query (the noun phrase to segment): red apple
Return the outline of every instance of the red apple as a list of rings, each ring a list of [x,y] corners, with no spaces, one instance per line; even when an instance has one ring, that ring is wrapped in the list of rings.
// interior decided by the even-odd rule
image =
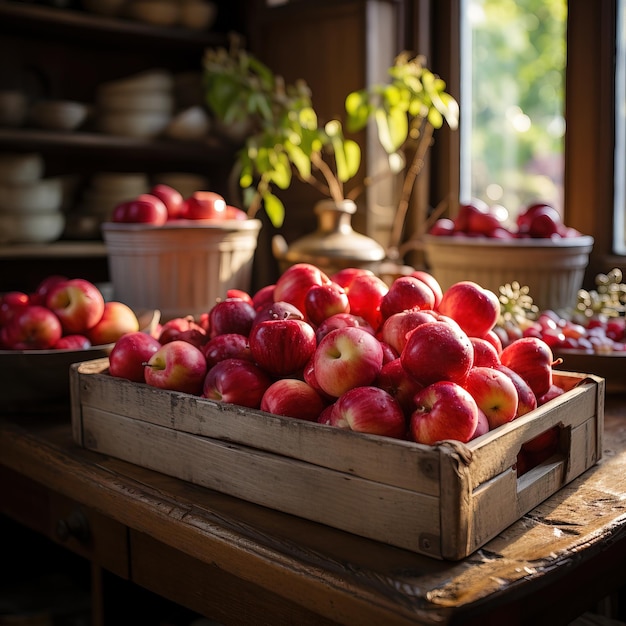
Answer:
[[[226,208],[224,217],[228,220],[232,220],[243,221],[248,219],[248,214],[243,210],[237,207],[231,205],[227,205]]]
[[[536,337],[524,337],[516,340],[504,348],[500,357],[501,363],[519,374],[528,384],[537,398],[547,393],[553,382],[553,376],[552,367],[555,362],[552,351],[546,342]]]
[[[473,348],[468,336],[458,327],[445,321],[424,322],[408,335],[406,344],[400,356],[402,364],[407,373],[424,386],[437,381],[447,380],[462,384],[473,364]]]
[[[331,282],[320,285],[312,285],[306,293],[304,302],[306,317],[313,325],[317,326],[327,318],[337,313],[349,313],[350,309],[348,297],[343,287],[336,283]]]
[[[54,312],[61,322],[65,334],[84,334],[101,320],[105,307],[104,297],[97,287],[92,283],[84,279],[76,278],[55,284],[49,291],[46,301],[46,306]]]
[[[350,327],[359,327],[373,335],[375,334],[374,330],[368,322],[362,317],[349,313],[336,313],[325,320],[316,328],[316,338],[318,343],[331,331],[339,328]]]
[[[418,391],[414,398],[415,407],[410,417],[409,425],[411,438],[416,442],[429,445],[446,440],[455,440],[465,443],[471,440],[476,430],[478,423],[478,408],[470,393],[458,384],[448,381],[438,381]]]
[[[402,276],[395,279],[381,300],[380,311],[384,320],[393,314],[412,309],[426,309],[433,310],[435,303],[435,296],[433,290],[423,281],[413,276]]]
[[[488,420],[490,430],[511,421],[517,416],[518,398],[516,387],[506,374],[492,367],[475,366],[470,369],[463,386],[473,397],[477,405],[485,414]]]
[[[437,309],[443,295],[443,291],[441,285],[433,275],[426,271],[422,270],[415,270],[409,275],[420,279],[430,287],[435,297],[435,304],[433,308]]]
[[[30,304],[39,304],[35,301],[31,301],[30,295],[20,291],[9,291],[0,297],[0,326],[5,326],[14,315],[25,308]]]
[[[383,363],[383,350],[377,338],[362,328],[349,326],[331,331],[320,342],[315,351],[314,360],[315,375],[320,386],[324,392],[334,397],[338,397],[353,387],[371,385],[379,374]]]
[[[438,311],[442,314],[454,319],[469,336],[482,337],[496,325],[500,312],[500,303],[498,297],[493,291],[486,289],[472,281],[461,281],[451,285],[444,293]]]
[[[365,275],[373,275],[373,271],[363,268],[350,267],[337,270],[330,278],[345,289],[349,287],[355,277]]]
[[[479,366],[494,367],[500,363],[500,357],[494,345],[486,339],[475,337],[470,337],[470,341],[472,344],[474,351],[474,366]]]
[[[250,349],[254,360],[266,371],[274,376],[287,376],[300,373],[316,349],[315,332],[309,323],[299,319],[277,319],[263,321],[253,327],[249,336]]]
[[[138,331],[124,335],[116,342],[109,355],[109,372],[111,376],[122,378],[135,382],[145,383],[145,365],[151,357],[162,346],[157,339],[146,333]]]
[[[115,207],[112,217],[113,222],[134,223],[141,223],[156,226],[161,226],[167,221],[168,215],[167,209],[164,203],[157,197],[151,194],[141,194],[135,198],[121,203]]]
[[[207,370],[206,360],[200,349],[188,342],[179,340],[174,340],[163,345],[151,356],[144,369],[145,380],[147,384],[158,388],[199,395],[201,394]]]
[[[477,198],[473,198],[472,200],[466,203],[460,204],[458,213],[454,220],[455,231],[460,231],[466,233],[470,231],[470,227],[469,226],[471,217],[477,214],[484,214],[488,213],[489,209],[488,205],[483,201]]]
[[[537,406],[541,406],[550,400],[556,398],[565,393],[565,390],[557,384],[553,383],[550,387],[548,391],[537,399]]]
[[[278,415],[312,421],[317,421],[320,415],[326,406],[326,402],[314,388],[304,381],[291,378],[283,378],[272,383],[265,392],[261,401],[261,410]]]
[[[254,304],[252,296],[247,292],[241,289],[233,288],[228,288],[226,294],[226,298],[236,298],[244,300],[252,305]]]
[[[57,316],[49,308],[38,305],[29,305],[19,310],[0,331],[0,343],[9,349],[16,350],[40,350],[53,348],[62,336],[62,326]]]
[[[467,232],[487,236],[491,236],[492,232],[497,230],[503,228],[503,223],[495,213],[488,209],[487,213],[475,212],[469,215],[468,221]]]
[[[388,292],[389,288],[383,280],[374,274],[362,274],[355,276],[349,285],[345,288],[348,296],[351,314],[359,316],[366,320],[376,332],[383,321],[381,310],[381,305],[384,295]]]
[[[207,361],[207,368],[211,368],[220,361],[230,358],[234,358],[251,361],[253,360],[247,337],[243,335],[235,333],[225,333],[208,340],[202,347],[202,351]]]
[[[71,350],[73,351],[84,350],[89,348],[93,345],[87,336],[76,334],[62,336],[53,347],[55,350]]]
[[[167,209],[168,220],[179,219],[182,217],[185,210],[185,201],[182,195],[179,191],[168,185],[160,183],[153,186],[150,190],[150,194],[160,199]]]
[[[304,314],[306,314],[305,297],[310,287],[316,285],[328,284],[330,281],[329,277],[321,270],[312,264],[306,263],[297,263],[287,268],[284,273],[280,276],[276,282],[273,296],[275,301],[285,301],[295,306]]]
[[[384,321],[379,333],[381,339],[387,343],[400,354],[406,344],[408,334],[422,323],[436,321],[435,315],[432,311],[413,309],[396,313],[390,316]]]
[[[186,206],[183,217],[192,220],[203,220],[207,219],[218,220],[222,220],[226,219],[226,203],[224,198],[220,195],[214,192],[208,191],[196,191],[189,196],[186,200]]]
[[[261,288],[253,294],[252,299],[252,304],[257,311],[274,302],[274,295],[275,285],[271,284],[265,286]]]
[[[448,218],[438,218],[435,222],[431,227],[428,232],[430,235],[439,236],[451,236],[455,232],[456,228],[455,222]]]
[[[298,319],[305,320],[305,315],[294,305],[290,303],[282,301],[268,303],[257,309],[253,323],[253,326],[263,321],[279,319]]]
[[[478,415],[477,424],[475,431],[471,438],[472,440],[485,434],[490,430],[489,422],[487,417],[483,411],[478,406],[477,415]]]
[[[202,397],[214,400],[235,404],[249,408],[260,409],[262,396],[273,381],[268,374],[250,360],[235,358],[227,358],[217,363],[209,369],[203,382]]]
[[[376,386],[361,386],[349,390],[340,396],[334,404],[329,421],[330,425],[358,432],[390,437],[404,440],[407,432],[407,422],[404,412],[396,399],[386,391]]]
[[[247,336],[252,328],[253,321],[255,320],[256,312],[253,306],[245,300],[234,298],[227,298],[216,303],[209,311],[209,337],[212,338],[218,335],[228,333],[235,333]]]
[[[40,283],[36,286],[34,291],[31,295],[31,303],[45,306],[46,304],[47,296],[52,286],[56,285],[57,283],[67,281],[68,277],[64,275],[56,274],[49,275],[40,281]]]
[[[537,408],[537,399],[533,391],[523,378],[509,368],[501,364],[499,364],[494,367],[508,376],[516,387],[518,398],[518,407],[516,417],[519,417]]]
[[[375,385],[386,391],[395,398],[407,416],[414,409],[413,400],[415,394],[424,387],[407,373],[402,366],[400,358],[384,363],[375,381]]]
[[[139,322],[137,317],[133,310],[127,305],[118,301],[108,301],[105,304],[103,313],[101,319],[92,327],[87,331],[87,335],[92,345],[102,345],[116,342],[120,338],[125,334],[138,331],[139,329]]]
[[[161,326],[160,331],[157,337],[161,344],[165,344],[171,341],[183,339],[189,341],[191,338],[191,343],[197,346],[206,343],[206,330],[199,324],[195,320],[192,315],[182,317],[176,317],[166,321]],[[200,337],[196,340],[192,339],[196,335]]]

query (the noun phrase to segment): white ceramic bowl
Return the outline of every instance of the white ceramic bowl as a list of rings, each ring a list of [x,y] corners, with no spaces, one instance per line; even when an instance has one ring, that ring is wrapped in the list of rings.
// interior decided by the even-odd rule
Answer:
[[[106,112],[127,111],[141,111],[167,113],[170,114],[174,111],[174,98],[171,92],[161,90],[151,91],[143,91],[114,93],[103,93],[99,95],[97,103],[100,110],[106,110]]]
[[[210,2],[206,0],[183,0],[180,6],[180,24],[187,28],[195,30],[207,30],[211,28],[215,22],[217,15],[217,6],[214,2]]]
[[[30,117],[36,125],[42,128],[50,130],[71,131],[78,129],[86,120],[89,113],[89,107],[85,104],[79,102],[59,100],[45,100],[33,104],[30,111]]]
[[[0,243],[48,243],[57,240],[63,232],[65,224],[65,216],[59,212],[47,214],[33,215],[5,214],[0,214]]]
[[[180,13],[180,8],[178,3],[173,0],[131,0],[127,11],[130,17],[146,23],[161,26],[172,26],[178,24]]]
[[[28,111],[28,100],[25,94],[17,90],[2,90],[0,93],[0,126],[9,127],[19,127],[25,122]]]
[[[107,82],[100,85],[97,90],[97,100],[108,94],[156,92],[170,92],[173,88],[174,82],[172,74],[165,70],[154,69],[132,75],[122,79]]]
[[[210,128],[210,119],[203,107],[195,106],[182,111],[172,118],[165,131],[165,135],[174,139],[187,140],[196,140],[206,136]]]
[[[7,184],[16,185],[35,182],[42,177],[44,170],[44,161],[41,155],[37,153],[2,153],[0,156],[0,184]]]
[[[162,134],[169,122],[171,117],[169,114],[156,112],[138,112],[124,111],[126,112],[106,113],[99,116],[98,125],[102,132],[113,135],[136,138],[154,138]]]
[[[18,185],[0,185],[0,212],[8,214],[18,214],[22,215],[51,213],[59,210],[63,201],[63,181],[59,178],[48,178],[29,183]]]

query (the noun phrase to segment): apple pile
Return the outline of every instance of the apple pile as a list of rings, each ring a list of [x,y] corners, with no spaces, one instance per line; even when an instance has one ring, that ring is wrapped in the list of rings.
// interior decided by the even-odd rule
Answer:
[[[168,185],[160,183],[153,186],[149,193],[145,193],[116,205],[112,214],[112,221],[118,223],[140,223],[161,226],[167,222],[187,220],[247,220],[247,215],[243,210],[227,204],[225,200],[220,194],[210,191],[195,191],[188,198],[184,198],[177,190]]]
[[[549,346],[538,337],[523,337],[503,347],[494,329],[500,312],[498,296],[470,280],[456,283],[444,292],[431,274],[419,270],[396,279],[390,286],[368,269],[347,268],[329,276],[312,264],[300,263],[289,267],[273,285],[266,286],[252,295],[234,289],[197,320],[191,317],[174,319],[164,323],[153,337],[142,333],[127,334],[116,343],[110,355],[109,375],[160,388],[199,395],[206,398],[361,432],[431,444],[450,439],[467,442],[530,411],[564,391],[553,380],[554,357]]]
[[[534,203],[523,209],[517,216],[514,222],[509,219],[509,212],[505,207],[498,205],[491,206],[479,199],[473,199],[469,202],[461,204],[457,215],[454,219],[446,218],[439,218],[429,230],[429,234],[439,236],[470,237],[484,237],[501,240],[522,239],[552,239],[580,237],[581,232],[564,224],[558,211],[551,205],[542,202]]]
[[[13,350],[83,350],[93,346],[112,344],[126,333],[139,331],[139,322],[133,310],[122,302],[105,300],[98,287],[89,281],[81,278],[69,278],[59,275],[51,275],[42,280],[33,292],[10,291],[0,296],[0,349]]]

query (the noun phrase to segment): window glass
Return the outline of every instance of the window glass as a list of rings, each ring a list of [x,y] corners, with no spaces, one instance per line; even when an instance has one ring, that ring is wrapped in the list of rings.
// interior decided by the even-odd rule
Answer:
[[[523,206],[538,200],[551,203],[562,213],[563,203],[564,97],[565,81],[567,0],[462,0],[461,57],[461,172],[461,201],[477,196],[490,204],[501,204],[513,218]]]

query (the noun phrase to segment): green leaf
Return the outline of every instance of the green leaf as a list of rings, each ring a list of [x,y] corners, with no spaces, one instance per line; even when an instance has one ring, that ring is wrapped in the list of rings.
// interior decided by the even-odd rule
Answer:
[[[291,166],[287,155],[283,152],[270,153],[270,158],[273,168],[272,170],[267,172],[268,176],[272,182],[282,189],[287,189],[291,182]]]
[[[300,146],[290,142],[285,145],[285,148],[290,159],[298,171],[299,175],[305,180],[310,178],[311,174],[311,161],[310,156],[305,153]]]
[[[399,109],[394,109],[388,112],[378,109],[375,116],[378,130],[379,141],[387,153],[392,153],[398,150],[406,140],[408,135],[408,119],[406,113]]]
[[[343,140],[336,136],[332,140],[337,170],[337,176],[341,182],[346,182],[352,178],[357,172],[360,166],[361,156],[361,151],[359,145],[355,142],[351,140]]]
[[[285,214],[285,208],[281,200],[276,196],[267,190],[263,195],[263,199],[265,211],[273,226],[279,228],[283,225]]]

